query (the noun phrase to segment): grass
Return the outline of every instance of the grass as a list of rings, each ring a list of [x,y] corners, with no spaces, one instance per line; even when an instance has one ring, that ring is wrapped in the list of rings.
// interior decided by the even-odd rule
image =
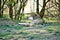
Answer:
[[[2,26],[0,23],[0,38],[6,39],[4,38],[9,38],[9,39],[14,37],[15,38],[22,38],[20,37],[24,38],[22,37],[28,37],[32,40],[33,39],[37,39],[35,40],[39,39],[44,40],[42,39],[49,38],[51,36],[55,35],[56,36],[60,36],[60,23],[58,22],[48,22],[47,25],[46,25],[43,27],[38,29],[46,30],[50,33],[55,33],[52,35],[43,35],[46,33],[42,34],[31,34],[33,33],[29,31],[25,31],[24,28],[28,28],[26,27],[19,25],[16,26],[16,25],[11,26],[6,24],[2,24]],[[15,31],[15,34],[10,34],[13,32],[14,33]],[[35,29],[34,27],[33,29]],[[43,23],[43,25],[44,25],[44,24]],[[37,28],[36,27],[36,29],[37,29]],[[30,29],[28,29],[28,30],[29,30]],[[33,31],[33,30],[32,29],[32,31]]]
[[[5,36],[10,35],[10,32],[8,32],[2,33],[1,31],[0,36],[1,37],[7,37]]]
[[[19,30],[17,29],[21,29],[25,26],[14,26],[6,25],[2,25],[1,24],[0,29],[9,29],[13,28]]]
[[[25,31],[23,30],[22,32],[22,29],[19,33],[19,34],[27,36],[31,33],[29,31]]]
[[[11,28],[13,28],[18,30],[23,28],[25,26],[14,26]]]
[[[5,38],[3,37],[7,37],[10,38],[11,36],[11,34],[12,28],[16,30],[20,30],[24,27],[22,26],[13,26],[4,25],[0,26],[1,33],[0,31],[0,37]]]
[[[48,31],[48,32],[53,33],[54,31],[54,34],[60,33],[59,29],[60,31],[60,23],[55,22],[53,23],[47,23],[50,24],[45,27],[41,29],[44,29]]]
[[[4,19],[10,17],[6,14],[4,14],[3,17]]]

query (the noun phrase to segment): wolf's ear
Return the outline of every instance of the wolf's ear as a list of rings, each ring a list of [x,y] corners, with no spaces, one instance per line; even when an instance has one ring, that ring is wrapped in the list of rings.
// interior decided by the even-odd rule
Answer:
[[[37,14],[34,15],[37,16]]]

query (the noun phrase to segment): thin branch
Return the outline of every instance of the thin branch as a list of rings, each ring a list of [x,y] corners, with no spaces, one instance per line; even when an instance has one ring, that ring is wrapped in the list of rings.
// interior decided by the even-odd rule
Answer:
[[[47,4],[50,0],[49,0],[45,3]]]

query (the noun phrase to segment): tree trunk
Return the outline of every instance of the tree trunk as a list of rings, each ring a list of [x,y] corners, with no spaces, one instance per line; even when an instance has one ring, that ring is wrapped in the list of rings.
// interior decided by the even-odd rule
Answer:
[[[39,14],[41,19],[42,17],[43,19],[43,16],[45,12],[45,7],[46,5],[45,0],[43,2],[43,6]]]
[[[60,17],[60,0],[58,0],[59,2],[58,6],[59,5],[58,7],[59,9],[58,8],[59,14],[58,16]]]
[[[1,0],[0,1],[0,18],[2,18],[1,6]]]
[[[43,0],[43,6],[39,14],[41,19],[43,18],[45,12],[45,8],[46,4],[51,0],[47,0],[47,3],[46,0]]]
[[[1,9],[2,7],[1,13],[2,11],[2,18],[3,16],[4,7],[3,9],[5,2],[6,4],[6,0],[5,1],[3,0],[2,3],[3,3]]]
[[[24,12],[24,1],[26,0],[22,0],[22,14],[20,16],[20,22],[22,20]]]
[[[10,4],[9,11],[9,15],[12,20],[13,18],[13,13],[12,4]]]
[[[36,13],[39,14],[39,0],[37,0],[36,4],[37,6],[36,5],[37,9],[36,7]]]
[[[16,5],[14,6],[15,12],[15,20],[17,20],[17,13],[16,9],[18,4],[18,0],[16,1]]]

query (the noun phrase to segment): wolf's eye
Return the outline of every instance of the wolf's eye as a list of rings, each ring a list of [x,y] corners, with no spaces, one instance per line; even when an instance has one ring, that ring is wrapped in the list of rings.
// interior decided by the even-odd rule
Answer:
[[[35,16],[37,16],[36,13]]]

